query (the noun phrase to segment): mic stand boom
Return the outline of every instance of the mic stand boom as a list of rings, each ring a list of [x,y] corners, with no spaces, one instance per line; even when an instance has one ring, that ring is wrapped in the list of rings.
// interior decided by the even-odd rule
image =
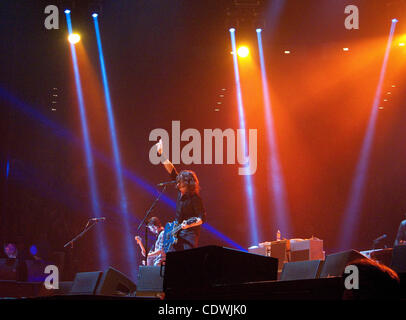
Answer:
[[[70,245],[71,247],[72,249],[73,247],[73,243],[83,236],[87,231],[88,231],[100,221],[103,221],[101,220],[93,220],[89,219],[85,227],[85,229],[71,240],[64,245],[64,248]],[[90,221],[92,221],[91,225],[90,222]]]

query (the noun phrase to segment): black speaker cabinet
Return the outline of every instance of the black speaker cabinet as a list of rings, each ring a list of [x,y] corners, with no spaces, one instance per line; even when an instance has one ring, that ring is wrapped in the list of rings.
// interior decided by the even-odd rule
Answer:
[[[85,272],[77,273],[75,276],[70,293],[70,294],[75,295],[94,295],[99,284],[101,276],[102,276],[103,272],[101,271],[95,271],[93,272]]]
[[[164,266],[157,266],[140,266],[138,276],[136,296],[155,296],[159,293],[163,293],[163,278]]]
[[[125,296],[131,294],[136,291],[136,286],[127,276],[111,267],[104,272],[100,271],[77,273],[73,282],[70,294],[73,295],[96,295],[119,296]]]
[[[310,260],[308,261],[303,261],[289,262],[284,264],[281,276],[281,281],[295,280],[314,279],[319,278],[320,273],[324,260]]]
[[[255,254],[247,253],[242,251],[216,246],[206,246],[177,252],[167,252],[164,276],[164,291],[171,290],[192,290],[209,288],[218,285],[235,284],[254,281],[277,280],[278,259]]]
[[[110,266],[103,274],[100,280],[100,283],[97,288],[96,293],[98,295],[125,296],[134,293],[136,290],[136,285],[124,274]]]
[[[345,269],[346,265],[358,259],[369,259],[354,249],[346,251],[328,255],[324,263],[320,276],[322,278],[337,276],[342,276]]]

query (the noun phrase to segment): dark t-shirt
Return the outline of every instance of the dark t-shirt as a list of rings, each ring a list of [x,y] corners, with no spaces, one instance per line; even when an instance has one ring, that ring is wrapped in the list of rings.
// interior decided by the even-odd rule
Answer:
[[[183,221],[193,217],[197,217],[202,219],[203,223],[206,221],[206,213],[205,209],[203,205],[202,199],[199,194],[193,193],[187,193],[183,195],[179,191],[178,193],[176,205],[176,221],[181,224]],[[189,233],[193,233],[199,236],[201,228],[201,225],[198,226],[181,230],[179,234],[180,237]],[[171,179],[176,179],[177,173],[174,169],[171,174]]]

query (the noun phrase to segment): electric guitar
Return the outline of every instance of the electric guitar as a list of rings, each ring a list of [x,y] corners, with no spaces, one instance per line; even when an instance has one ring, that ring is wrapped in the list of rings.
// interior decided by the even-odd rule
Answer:
[[[166,254],[176,243],[177,243],[178,239],[177,235],[180,230],[182,230],[182,224],[180,224],[176,221],[172,221],[174,222],[168,222],[165,226],[164,232],[163,247]],[[186,220],[186,224],[189,225],[194,223],[198,221],[198,219],[199,218],[193,217]]]
[[[142,242],[141,238],[138,236],[136,236],[135,239],[140,247],[141,250],[144,257],[145,257],[146,250],[145,249]],[[154,261],[156,257],[154,256],[150,256],[148,255],[146,263],[147,266],[152,266],[154,265]]]

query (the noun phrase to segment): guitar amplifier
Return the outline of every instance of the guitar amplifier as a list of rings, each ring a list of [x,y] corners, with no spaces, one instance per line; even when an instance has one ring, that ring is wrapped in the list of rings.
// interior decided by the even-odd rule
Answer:
[[[290,261],[294,262],[294,261],[317,260],[325,260],[325,254],[323,250],[323,240],[315,239],[308,239],[304,240],[300,239],[290,239]]]

